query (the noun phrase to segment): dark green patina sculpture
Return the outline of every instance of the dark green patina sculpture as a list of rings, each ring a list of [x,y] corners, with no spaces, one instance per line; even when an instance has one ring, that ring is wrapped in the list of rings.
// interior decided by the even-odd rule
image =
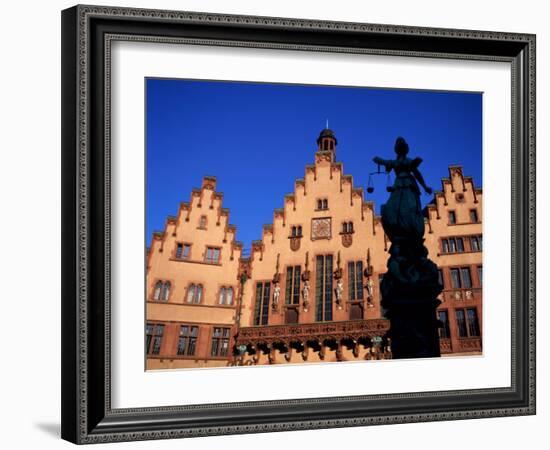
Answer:
[[[386,271],[381,284],[382,307],[386,310],[385,315],[390,321],[390,333],[393,358],[440,357],[438,329],[439,325],[436,314],[436,309],[440,302],[437,297],[443,289],[438,280],[438,268],[428,257],[428,252],[424,244],[424,217],[422,213],[419,183],[429,195],[433,191],[427,186],[418,168],[422,161],[422,158],[408,159],[408,143],[400,136],[395,143],[396,159],[386,160],[376,157],[372,160],[377,164],[384,166],[387,172],[395,171],[395,183],[387,190],[391,192],[388,202],[382,206],[382,226],[391,243]]]

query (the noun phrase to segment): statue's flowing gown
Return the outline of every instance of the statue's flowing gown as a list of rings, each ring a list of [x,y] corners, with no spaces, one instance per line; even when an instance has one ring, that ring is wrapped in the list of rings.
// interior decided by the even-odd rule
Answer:
[[[385,161],[386,170],[394,170],[396,177],[390,197],[387,203],[381,206],[383,228],[392,242],[401,239],[410,239],[419,240],[423,239],[424,233],[424,218],[421,211],[420,192],[417,182],[413,174],[413,170],[417,168],[422,161],[421,158],[410,159],[405,157],[394,160]]]

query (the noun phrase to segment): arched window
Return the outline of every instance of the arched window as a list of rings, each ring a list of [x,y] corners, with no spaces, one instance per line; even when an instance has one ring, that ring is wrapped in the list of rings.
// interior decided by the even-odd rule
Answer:
[[[219,297],[219,304],[224,305],[226,301],[226,290],[223,286],[220,290]]]
[[[232,305],[233,303],[233,288],[229,287],[227,290],[226,300],[226,304],[228,305]]]
[[[153,295],[153,300],[160,300],[162,291],[163,285],[162,281],[157,281],[157,283],[156,283]]]
[[[188,287],[187,296],[187,302],[189,303],[193,303],[194,296],[195,294],[195,289],[197,287],[193,284],[192,284]]]
[[[328,199],[324,198],[326,199],[318,199],[317,202],[317,209],[320,210],[327,210],[328,208]]]
[[[188,287],[187,296],[187,303],[194,303],[196,304],[201,303],[203,287],[199,283],[199,285],[192,284]]]
[[[196,294],[195,301],[196,299],[195,303],[201,303],[202,297],[203,288],[202,285],[197,285]]]
[[[342,227],[342,232],[345,233],[352,233],[353,231],[353,222],[343,222]]]
[[[153,293],[153,300],[158,301],[168,301],[170,293],[171,285],[172,284],[168,281],[164,281],[160,280],[156,282],[155,287]]]
[[[168,301],[168,299],[170,294],[171,284],[169,281],[165,281],[167,282],[164,282],[161,295],[161,300],[164,301]]]
[[[233,303],[233,288],[229,287],[223,287],[220,289],[219,298],[219,304],[222,305],[232,305]]]

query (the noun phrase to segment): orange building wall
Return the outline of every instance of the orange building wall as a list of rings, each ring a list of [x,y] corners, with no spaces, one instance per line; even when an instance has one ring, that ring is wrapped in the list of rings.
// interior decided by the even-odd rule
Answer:
[[[236,228],[229,224],[229,212],[222,207],[223,195],[215,191],[216,181],[214,177],[204,177],[201,189],[193,190],[190,203],[181,203],[177,217],[168,218],[164,232],[155,234],[149,251],[147,263],[147,300],[146,314],[148,323],[164,323],[166,327],[159,355],[150,355],[147,359],[147,369],[225,365],[228,358],[211,358],[210,351],[213,327],[234,327],[236,302],[238,291],[237,273],[243,245],[235,241]],[[199,325],[198,341],[194,356],[177,356],[176,351],[180,324]],[[158,280],[169,280],[172,288],[167,302],[153,300],[154,287]],[[203,286],[202,300],[200,304],[191,304],[186,301],[188,287],[192,284],[199,284]],[[232,305],[227,306],[218,304],[219,294],[221,287],[232,287],[234,293]],[[205,262],[206,246],[216,247],[220,248],[220,259],[218,264]],[[189,259],[176,259],[177,242],[191,244]],[[206,216],[206,225],[204,229],[198,228],[202,216]]]

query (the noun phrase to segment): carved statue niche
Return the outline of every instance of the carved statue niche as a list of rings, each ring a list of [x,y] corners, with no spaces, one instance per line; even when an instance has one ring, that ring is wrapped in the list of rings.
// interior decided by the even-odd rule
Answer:
[[[365,286],[367,293],[367,305],[370,309],[374,307],[374,301],[373,303],[374,298],[373,293],[374,295],[374,285],[373,281],[371,277],[368,277]]]
[[[278,310],[280,294],[281,289],[280,286],[279,260],[280,255],[281,254],[277,254],[276,271],[273,277],[272,282],[273,286],[272,303],[272,309],[276,311],[277,310]]]
[[[275,283],[274,286],[273,290],[272,307],[273,310],[278,310],[279,301],[280,293],[280,288],[279,283]]]
[[[338,309],[342,309],[342,305],[344,288],[342,280],[342,278],[337,278],[337,284],[336,282],[335,292],[336,304],[338,308]]]
[[[303,273],[302,271],[301,277],[302,283],[303,281],[303,286],[301,291],[302,297],[302,303],[304,312],[307,312],[309,308],[309,293],[310,289],[309,284],[310,276],[310,272],[308,268],[309,266],[309,252],[306,252],[305,259],[305,269]]]
[[[309,292],[310,288],[309,287],[309,283],[308,279],[305,279],[303,283],[302,291],[303,307],[304,312],[307,312],[309,307]],[[303,275],[302,278],[303,280]]]

